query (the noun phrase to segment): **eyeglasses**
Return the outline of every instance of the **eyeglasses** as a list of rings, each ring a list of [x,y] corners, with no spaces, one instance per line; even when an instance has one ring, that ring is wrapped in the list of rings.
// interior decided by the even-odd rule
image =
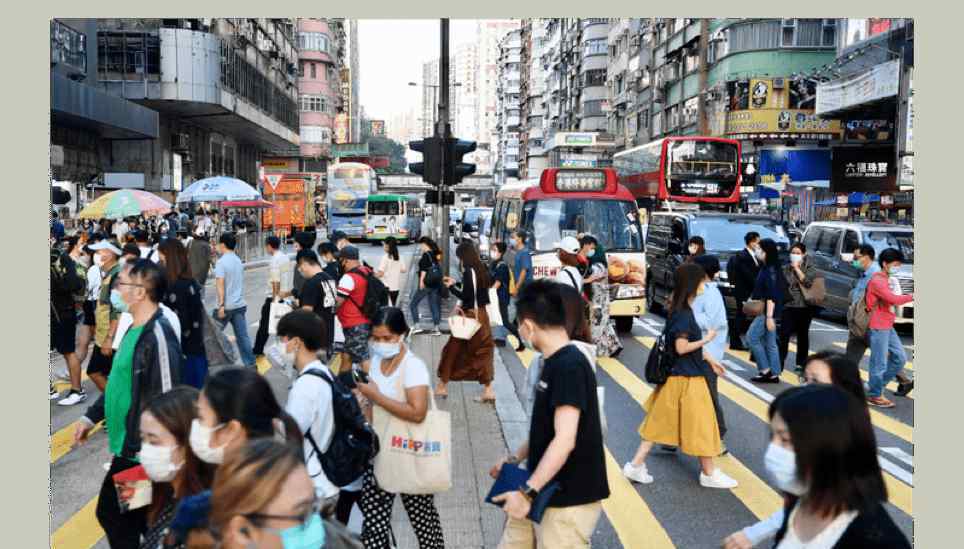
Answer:
[[[142,287],[140,288],[146,287],[142,284],[130,283],[122,282],[118,281],[117,284],[119,286],[123,286]]]
[[[306,529],[314,515],[320,515],[323,504],[317,497],[312,502],[310,508],[302,514],[293,516],[287,515],[276,515],[256,513],[250,513],[243,516],[256,521],[271,520],[279,520],[292,521],[297,523],[297,528],[302,531]],[[262,529],[280,535],[280,532],[286,529],[258,526]]]

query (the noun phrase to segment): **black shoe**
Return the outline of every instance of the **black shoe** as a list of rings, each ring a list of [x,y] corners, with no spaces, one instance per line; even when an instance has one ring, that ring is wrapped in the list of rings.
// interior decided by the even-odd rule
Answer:
[[[519,344],[515,349],[516,352],[521,352],[525,351],[526,347],[522,344]]]
[[[750,379],[751,382],[760,383],[779,383],[779,377],[775,376],[771,371],[766,373],[755,376]]]
[[[898,383],[898,389],[895,394],[902,397],[906,397],[914,388],[914,380],[904,383]]]
[[[724,457],[729,454],[729,450],[725,447],[724,447],[722,452],[717,456],[720,457]]]
[[[496,347],[506,347],[506,342],[503,340],[495,340],[494,344],[495,344]]]

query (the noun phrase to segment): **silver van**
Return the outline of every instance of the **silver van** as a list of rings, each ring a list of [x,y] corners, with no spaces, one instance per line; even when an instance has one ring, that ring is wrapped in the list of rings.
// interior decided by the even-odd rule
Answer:
[[[832,314],[845,315],[850,303],[850,292],[863,273],[852,265],[854,251],[860,244],[867,244],[873,247],[878,255],[885,249],[894,248],[902,251],[905,260],[901,269],[891,280],[891,289],[896,293],[910,294],[914,291],[913,265],[914,261],[914,227],[882,223],[814,222],[807,227],[802,240],[813,260],[818,273],[824,276],[827,292],[824,308]],[[896,323],[913,324],[914,314],[913,302],[897,307]]]

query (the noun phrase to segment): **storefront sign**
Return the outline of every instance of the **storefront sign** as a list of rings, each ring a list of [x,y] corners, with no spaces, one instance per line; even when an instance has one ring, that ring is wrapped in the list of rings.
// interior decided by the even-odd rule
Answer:
[[[839,195],[836,197],[836,201],[837,205],[842,206],[847,206],[849,198],[849,195],[843,194],[844,195]]]
[[[335,119],[335,144],[343,144],[347,142],[348,138],[348,115],[344,113],[339,113]]]
[[[263,158],[261,161],[261,166],[266,173],[294,173],[298,172],[298,158]]]
[[[759,109],[755,110],[732,111],[727,114],[726,125],[726,133],[728,137],[747,138],[751,134],[777,134],[777,138],[793,137],[800,138],[813,135],[821,139],[838,138],[842,132],[840,120],[822,119],[809,110],[783,109]]]
[[[370,120],[370,127],[371,135],[378,137],[384,136],[385,124],[384,120]]]
[[[615,145],[615,137],[607,134],[602,134],[586,132],[561,132],[554,135],[554,147],[611,147]]]
[[[816,114],[821,115],[869,102],[897,95],[898,87],[899,60],[893,60],[875,66],[867,71],[818,85],[817,89]]]
[[[880,198],[880,202],[881,206],[892,206],[894,202],[893,197],[892,195],[881,195]]]
[[[339,158],[349,156],[367,156],[369,153],[368,143],[344,143],[342,144],[333,144],[331,152],[333,158]]]
[[[844,133],[846,141],[855,141],[859,142],[874,141],[883,142],[892,141],[894,134],[893,120],[881,120],[851,120],[846,122]]]
[[[832,156],[831,190],[836,193],[847,192],[863,192],[876,193],[897,191],[897,175],[894,160],[894,151],[892,147],[865,147],[837,147],[833,149]]]

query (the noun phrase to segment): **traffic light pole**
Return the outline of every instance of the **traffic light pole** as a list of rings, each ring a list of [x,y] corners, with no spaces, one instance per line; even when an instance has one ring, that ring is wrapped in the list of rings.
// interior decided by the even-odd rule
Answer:
[[[438,115],[435,131],[435,136],[444,140],[451,136],[449,120],[449,20],[443,17],[440,21],[440,50],[439,73]],[[435,211],[440,211],[441,215],[442,242],[439,243],[443,254],[442,265],[443,275],[450,276],[450,239],[449,208],[444,199],[442,191],[448,189],[452,182],[448,180],[448,175],[443,168],[443,178],[442,183],[439,187],[439,202]],[[442,166],[445,166],[447,152],[446,147],[442,147]]]

